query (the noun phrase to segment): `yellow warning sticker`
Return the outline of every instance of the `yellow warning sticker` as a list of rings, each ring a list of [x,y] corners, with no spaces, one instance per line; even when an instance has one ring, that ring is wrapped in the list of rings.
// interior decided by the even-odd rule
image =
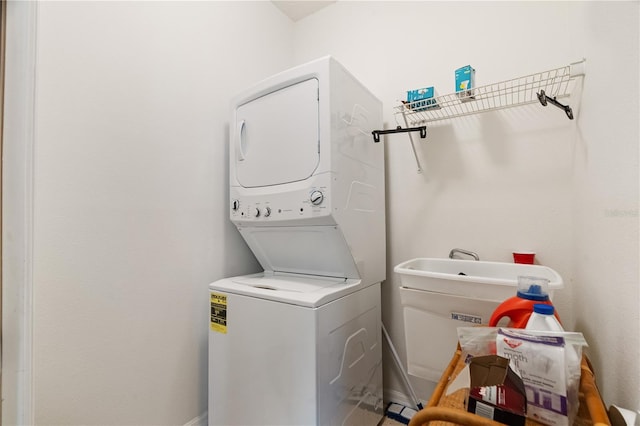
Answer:
[[[210,295],[211,317],[210,322],[210,326],[211,330],[217,332],[225,334],[227,333],[227,297],[226,295],[214,293],[212,292]]]

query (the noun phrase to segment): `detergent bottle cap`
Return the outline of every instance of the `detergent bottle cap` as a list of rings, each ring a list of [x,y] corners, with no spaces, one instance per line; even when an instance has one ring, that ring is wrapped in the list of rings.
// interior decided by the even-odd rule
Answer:
[[[534,304],[533,307],[534,312],[538,314],[547,315],[553,315],[554,313],[554,308],[552,305],[544,304]]]
[[[548,290],[549,280],[544,278],[528,276],[518,276],[518,285],[517,296],[524,299],[538,301],[549,301]]]

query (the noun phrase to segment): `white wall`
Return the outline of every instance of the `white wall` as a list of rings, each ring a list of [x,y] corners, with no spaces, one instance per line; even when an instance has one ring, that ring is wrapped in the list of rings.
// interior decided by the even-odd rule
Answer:
[[[207,363],[208,283],[222,277],[260,269],[228,219],[227,148],[229,105],[231,96],[260,79],[292,65],[291,22],[268,2],[43,2],[37,4],[35,90],[33,177],[33,374],[33,417],[36,424],[183,424],[207,412]],[[4,141],[10,145],[25,142],[18,137]],[[7,290],[22,283],[4,281]]]
[[[583,108],[574,148],[573,187],[574,201],[572,250],[574,254],[573,275],[575,286],[574,309],[577,329],[581,330],[592,344],[589,353],[598,373],[599,383],[606,401],[635,409],[640,409],[640,360],[639,215],[638,201],[639,193],[639,100],[640,2],[622,3],[588,2],[574,12],[576,33],[580,35],[584,56],[589,59],[584,88]]]
[[[585,57],[587,74],[581,102],[580,87],[569,101],[578,118],[570,122],[559,108],[535,105],[463,118],[428,127],[426,140],[419,142],[418,155],[426,171],[418,175],[407,135],[394,135],[386,137],[387,161],[388,272],[396,263],[416,257],[445,257],[454,246],[474,250],[483,260],[510,261],[512,249],[525,248],[536,250],[538,262],[551,267],[562,275],[567,286],[553,298],[566,326],[585,332],[605,402],[640,409],[638,354],[640,336],[638,278],[638,3],[565,2],[338,2],[295,24],[295,62],[327,54],[334,55],[383,101],[387,128],[396,127],[392,109],[409,89],[433,85],[441,94],[454,92],[454,69],[467,64],[475,66],[478,86],[563,66]],[[398,276],[389,271],[383,290],[383,319],[404,361],[404,335]],[[385,386],[388,396],[404,390],[388,354],[385,360]],[[432,388],[426,381],[413,380],[419,394],[426,397]],[[625,217],[612,217],[617,210],[624,212]]]

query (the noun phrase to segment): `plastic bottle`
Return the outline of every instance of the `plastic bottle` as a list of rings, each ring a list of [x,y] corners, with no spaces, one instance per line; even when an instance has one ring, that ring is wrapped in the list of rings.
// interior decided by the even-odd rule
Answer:
[[[554,331],[564,331],[563,327],[554,315],[555,308],[551,305],[545,304],[533,304],[533,312],[530,316],[525,328],[529,330]]]
[[[562,332],[564,329],[554,314],[555,310],[553,306],[544,304],[534,304],[534,311],[531,315],[525,327],[528,330],[533,330],[557,332]],[[580,359],[576,350],[571,344],[565,344],[565,356],[566,366],[565,371],[569,372],[580,372]],[[579,373],[578,374],[578,378],[574,380],[574,383],[579,382]]]
[[[536,277],[518,276],[518,288],[516,296],[510,298],[501,303],[493,313],[489,321],[489,326],[495,327],[504,316],[510,319],[506,327],[515,328],[525,328],[528,321],[533,311],[534,304],[541,304],[552,305],[547,291],[549,280]]]

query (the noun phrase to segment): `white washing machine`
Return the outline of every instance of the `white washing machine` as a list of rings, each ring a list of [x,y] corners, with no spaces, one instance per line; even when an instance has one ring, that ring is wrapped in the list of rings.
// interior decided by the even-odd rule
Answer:
[[[233,102],[230,132],[230,217],[264,269],[262,273],[220,280],[210,285],[211,313],[209,339],[209,425],[350,425],[377,424],[382,417],[382,381],[380,284],[385,278],[384,160],[382,143],[374,143],[370,131],[382,127],[381,103],[333,58],[326,57],[273,76],[238,96]]]
[[[356,425],[377,424],[382,406],[381,393],[380,288],[378,284],[353,292],[358,283],[338,280],[288,276],[259,276],[238,277],[217,282],[211,292],[215,330],[210,331],[209,348],[211,373],[210,400],[210,424],[241,425],[334,425],[349,424]]]

